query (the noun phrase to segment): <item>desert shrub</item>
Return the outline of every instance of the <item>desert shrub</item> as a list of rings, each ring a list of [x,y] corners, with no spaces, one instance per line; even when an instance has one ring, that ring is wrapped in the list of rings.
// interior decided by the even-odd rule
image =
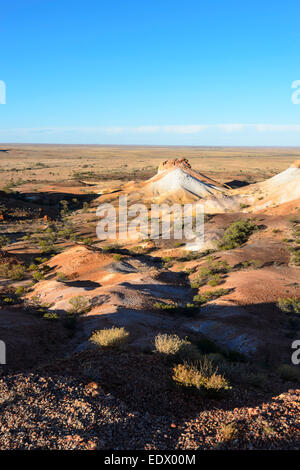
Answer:
[[[284,312],[289,313],[299,314],[300,312],[300,299],[295,298],[297,297],[293,297],[291,298],[279,298],[277,302],[277,306]]]
[[[119,349],[124,347],[128,340],[129,336],[129,332],[126,331],[124,327],[111,327],[113,328],[99,330],[95,331],[92,335],[89,340],[94,344],[101,347],[113,347]]]
[[[181,339],[178,335],[174,334],[158,334],[155,338],[155,345],[156,351],[162,354],[169,356],[177,356],[185,359],[194,360],[199,357],[199,353],[197,349],[191,342],[186,339]]]
[[[158,334],[155,338],[155,347],[157,352],[168,355],[173,355],[177,354],[180,349],[187,344],[191,344],[191,343],[175,334]]]
[[[61,273],[63,272],[58,272],[57,275],[57,281],[59,282],[63,282],[67,280],[68,279],[66,275],[67,274]]]
[[[208,281],[208,285],[212,287],[214,287],[218,285],[222,282],[222,280],[220,276],[221,275],[215,275]]]
[[[49,320],[57,320],[59,319],[59,315],[56,313],[52,312],[48,312],[43,315],[43,317],[44,319]]]
[[[172,304],[165,304],[160,302],[156,302],[153,307],[157,310],[161,310],[161,311],[190,316],[193,315],[199,311],[199,306],[196,304],[190,303],[184,304],[186,305]]]
[[[298,368],[294,366],[287,364],[283,364],[278,367],[277,372],[282,379],[288,381],[300,382],[300,372]]]
[[[201,268],[198,272],[198,278],[192,282],[193,286],[198,287],[205,284],[210,281],[214,281],[209,285],[217,285],[221,282],[221,278],[220,274],[224,274],[228,273],[231,269],[230,265],[225,261],[221,260],[221,261],[214,262],[210,259],[207,261],[209,262],[208,266]]]
[[[245,243],[253,232],[259,227],[250,220],[245,221],[241,220],[233,223],[226,229],[222,239],[221,240],[218,245],[219,248],[223,250],[228,250],[233,249]]]
[[[39,281],[44,279],[44,275],[43,273],[39,271],[35,271],[32,276],[34,280]]]
[[[114,252],[119,249],[119,246],[116,244],[112,245],[105,245],[101,247],[103,252],[106,253],[110,253]]]
[[[26,290],[24,286],[18,286],[15,290],[15,295],[20,296],[24,294]]]
[[[114,260],[117,261],[121,261],[122,259],[122,255],[118,254],[114,254],[113,257]]]
[[[196,303],[201,305],[207,303],[208,301],[216,299],[224,295],[227,295],[230,291],[230,289],[226,289],[223,288],[211,291],[207,291],[201,294],[195,295],[192,300]]]
[[[218,369],[213,364],[213,363],[205,358],[204,360],[194,363],[188,364],[190,363],[179,364],[174,367],[172,379],[178,384],[187,387],[197,389],[205,394],[216,393],[227,390],[231,388],[225,378],[220,374],[218,374]]]
[[[68,311],[68,313],[77,315],[79,314],[87,313],[90,307],[90,303],[89,300],[85,297],[81,295],[73,297],[69,301],[71,307]]]
[[[13,264],[9,262],[5,262],[0,264],[0,277],[13,280],[22,280],[24,277],[26,272],[26,268],[24,265],[20,264]]]
[[[178,310],[178,305],[176,304],[165,304],[161,302],[155,302],[154,307],[155,309],[160,310],[167,310],[174,311]]]
[[[220,433],[223,441],[228,442],[229,442],[233,440],[237,437],[238,433],[238,431],[235,423],[227,423],[229,424],[225,424],[221,425],[220,429]]]

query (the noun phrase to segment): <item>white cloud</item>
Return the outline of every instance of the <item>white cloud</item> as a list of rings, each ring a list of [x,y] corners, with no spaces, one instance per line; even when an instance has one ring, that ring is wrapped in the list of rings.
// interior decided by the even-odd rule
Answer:
[[[182,125],[159,125],[137,126],[75,126],[23,128],[0,128],[0,138],[4,139],[12,136],[21,138],[40,135],[43,136],[76,134],[85,136],[106,135],[115,135],[172,134],[191,134],[199,134],[209,130],[224,133],[239,132],[247,130],[253,130],[258,133],[281,132],[289,132],[300,133],[300,125],[272,124],[243,124],[233,123],[231,124],[204,124]]]

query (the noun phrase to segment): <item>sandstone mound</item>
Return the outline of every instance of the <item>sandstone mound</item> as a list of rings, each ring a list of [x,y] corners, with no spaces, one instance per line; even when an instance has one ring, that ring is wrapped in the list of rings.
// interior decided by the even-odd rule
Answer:
[[[198,198],[204,199],[216,195],[221,195],[227,192],[224,186],[208,177],[199,173],[192,169],[190,163],[185,159],[164,161],[159,167],[157,175],[156,175],[146,182],[145,187],[146,194],[149,193],[154,197],[160,197],[165,198],[169,197],[173,198],[197,200]]]
[[[253,209],[258,210],[294,201],[300,198],[300,161],[295,161],[289,168],[269,179],[263,182],[248,186],[244,191],[248,193],[250,203]]]

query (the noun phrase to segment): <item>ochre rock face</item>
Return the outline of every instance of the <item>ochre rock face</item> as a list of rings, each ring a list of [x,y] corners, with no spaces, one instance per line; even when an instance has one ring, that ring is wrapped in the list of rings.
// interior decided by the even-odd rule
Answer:
[[[293,167],[300,168],[300,160],[295,160],[291,166]]]
[[[175,159],[167,160],[161,163],[160,164],[158,168],[158,172],[165,171],[163,170],[169,169],[175,167],[187,168],[191,168],[191,166],[187,159],[183,158],[181,159]]]

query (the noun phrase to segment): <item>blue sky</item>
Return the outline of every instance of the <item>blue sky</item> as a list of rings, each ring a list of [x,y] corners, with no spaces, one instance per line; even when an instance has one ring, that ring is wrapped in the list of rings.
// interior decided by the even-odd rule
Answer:
[[[1,3],[0,42],[1,46],[0,79],[6,83],[6,105],[0,105],[0,142],[74,143],[83,144],[220,145],[300,145],[300,105],[291,104],[292,82],[300,78],[300,5],[298,1],[241,0],[180,0],[84,0],[12,0]]]

